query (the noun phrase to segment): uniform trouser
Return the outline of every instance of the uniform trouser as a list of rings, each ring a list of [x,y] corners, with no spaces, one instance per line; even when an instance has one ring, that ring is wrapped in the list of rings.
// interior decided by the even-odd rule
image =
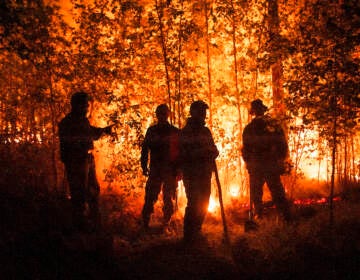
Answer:
[[[279,211],[283,216],[285,220],[290,220],[290,215],[289,204],[286,198],[285,191],[283,185],[281,181],[280,175],[277,171],[269,169],[263,168],[255,169],[253,170],[249,170],[250,184],[250,190],[253,203],[254,203],[255,213],[256,214],[261,217],[263,213],[263,203],[262,205],[263,187],[264,183],[266,182],[271,194],[274,203]]]
[[[211,171],[207,174],[186,176],[186,173],[183,178],[187,199],[187,205],[185,210],[184,223],[184,239],[190,239],[194,237],[199,234],[207,212],[211,191]]]
[[[70,190],[72,209],[73,222],[78,226],[84,225],[85,219],[85,205],[88,204],[89,210],[89,218],[97,227],[100,223],[99,205],[98,201],[100,188],[96,176],[95,164],[93,156],[90,153],[87,158],[83,160],[73,160],[65,163],[65,167]]]
[[[177,182],[176,177],[171,170],[163,173],[151,171],[146,184],[145,191],[145,200],[144,205],[142,211],[142,215],[144,223],[147,227],[150,217],[154,210],[154,205],[157,200],[161,190],[163,194],[163,209],[164,221],[165,223],[169,222],[174,212],[174,202],[176,194]]]

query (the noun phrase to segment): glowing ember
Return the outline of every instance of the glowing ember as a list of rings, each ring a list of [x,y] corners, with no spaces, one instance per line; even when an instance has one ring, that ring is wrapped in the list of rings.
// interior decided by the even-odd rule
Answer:
[[[313,198],[315,199],[310,198],[304,199],[300,199],[294,200],[294,202],[293,203],[297,205],[304,205],[319,204],[323,204],[328,203],[329,199],[327,197],[324,197],[320,198]],[[333,201],[339,201],[342,199],[339,197],[335,197],[334,196]]]
[[[322,204],[327,202],[327,200],[324,196],[323,198],[313,199],[298,199],[294,201],[294,204],[299,205],[303,205],[318,204]]]

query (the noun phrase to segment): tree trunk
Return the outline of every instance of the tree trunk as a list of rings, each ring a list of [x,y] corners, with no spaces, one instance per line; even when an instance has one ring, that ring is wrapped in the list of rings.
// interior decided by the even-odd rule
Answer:
[[[52,161],[52,165],[54,180],[55,188],[58,189],[58,185],[57,184],[58,178],[56,162],[57,143],[56,138],[57,140],[56,133],[56,129],[57,125],[56,120],[56,115],[54,105],[53,91],[52,84],[50,88],[51,95],[50,108],[51,112],[51,116],[52,122],[51,120],[52,128],[52,137],[51,146],[52,156],[51,154]]]
[[[273,101],[273,105],[275,113],[279,119],[284,120],[285,118],[286,112],[283,100],[284,98],[284,93],[282,85],[283,74],[282,63],[282,58],[280,53],[273,50],[277,43],[275,39],[280,37],[280,21],[278,11],[278,4],[277,0],[269,0],[268,4],[269,26],[270,38],[272,46],[271,49],[274,62],[271,66],[272,81]]]
[[[235,89],[235,93],[237,101],[237,105],[238,119],[239,130],[242,132],[243,130],[243,124],[241,112],[241,107],[242,103],[240,93],[238,75],[239,77],[238,66],[237,48],[236,43],[236,20],[235,13],[233,13],[232,16],[232,43],[233,47],[234,67],[234,73]],[[242,135],[242,134],[243,133],[239,133],[239,138],[237,150],[239,155],[238,160],[239,169],[240,175],[243,171],[241,157]],[[231,8],[234,12],[235,10],[233,0],[231,0]]]
[[[57,191],[58,187],[58,182],[57,163],[56,165],[57,159],[56,154],[58,150],[57,131],[57,123],[56,119],[55,102],[53,85],[52,76],[51,66],[51,62],[48,56],[45,57],[46,61],[46,65],[45,69],[49,76],[48,77],[48,84],[50,92],[50,97],[49,104],[51,115],[51,132],[52,134],[50,142],[51,154],[51,164],[53,172],[53,180],[54,186]]]
[[[211,70],[211,62],[210,53],[209,40],[210,42],[209,35],[209,24],[208,9],[207,0],[203,0],[204,11],[205,19],[206,35],[205,33],[206,43],[206,48],[207,66],[208,86],[208,92],[209,112],[209,127],[211,131],[212,129],[212,102],[212,89]]]
[[[330,208],[329,217],[329,222],[330,226],[332,226],[334,222],[333,199],[334,196],[335,180],[336,152],[336,142],[337,126],[336,117],[334,117],[333,124],[333,132],[332,151],[332,159],[331,182],[330,188],[329,203],[329,210]],[[334,108],[335,110],[333,111],[336,111],[336,109]]]
[[[182,69],[181,64],[182,42],[182,35],[183,37],[182,28],[183,30],[182,24],[183,20],[183,16],[181,13],[179,25],[179,29],[178,42],[179,40],[178,49],[178,56],[177,77],[177,98],[176,96],[177,107],[174,108],[174,114],[176,110],[177,112],[177,124],[179,128],[181,127],[182,123],[181,124],[182,116],[182,106],[181,102],[182,98],[181,93],[181,73]],[[183,11],[183,0],[181,0],[181,8]]]
[[[355,152],[354,139],[354,135],[351,135],[351,170],[350,177],[352,182],[354,181],[356,177],[354,177],[358,174],[356,174],[355,157]]]
[[[168,99],[169,107],[170,111],[172,111],[172,103],[171,96],[170,81],[168,59],[165,34],[164,35],[164,30],[162,22],[162,18],[163,18],[161,9],[163,8],[161,6],[160,8],[157,0],[155,0],[156,11],[157,13],[159,23],[160,37],[164,65],[166,78],[167,91],[168,95]],[[173,117],[171,113],[170,118],[170,123],[173,123]]]

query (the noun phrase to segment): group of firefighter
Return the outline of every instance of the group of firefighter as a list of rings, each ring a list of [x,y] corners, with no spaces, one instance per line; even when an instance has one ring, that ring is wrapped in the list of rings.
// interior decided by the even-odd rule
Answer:
[[[194,102],[190,105],[190,115],[184,127],[180,129],[172,125],[168,120],[171,113],[168,106],[164,104],[158,105],[155,112],[157,120],[156,124],[150,126],[147,130],[142,145],[140,163],[144,175],[148,177],[145,188],[145,197],[141,215],[143,227],[148,230],[151,222],[151,216],[154,211],[154,206],[161,191],[163,196],[163,223],[165,227],[169,225],[175,209],[176,192],[179,180],[183,179],[187,201],[184,218],[183,237],[184,242],[192,242],[202,238],[201,228],[207,212],[211,191],[211,182],[212,174],[216,168],[215,160],[219,154],[210,130],[206,125],[206,115],[208,106],[202,99]],[[102,135],[111,134],[112,125],[102,128],[92,126],[87,117],[90,99],[89,93],[77,92],[71,97],[71,112],[64,117],[59,124],[59,132],[61,159],[64,164],[71,197],[73,224],[81,230],[90,226],[95,229],[101,225],[98,201],[100,188],[96,178],[94,158],[92,154],[93,146],[93,141],[99,139]],[[255,217],[260,220],[263,216],[263,206],[262,199],[264,182],[268,186],[274,203],[285,221],[291,221],[291,212],[280,177],[285,172],[284,163],[288,155],[288,147],[284,131],[278,121],[267,114],[268,109],[259,98],[251,102],[250,114],[254,116],[253,120],[244,128],[242,155],[249,173],[251,205],[253,205]],[[86,214],[86,205],[88,209]]]

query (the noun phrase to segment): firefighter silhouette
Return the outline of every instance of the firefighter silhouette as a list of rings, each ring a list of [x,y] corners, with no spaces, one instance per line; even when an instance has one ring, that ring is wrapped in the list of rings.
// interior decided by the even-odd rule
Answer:
[[[154,205],[162,189],[163,197],[163,224],[168,225],[174,212],[174,203],[177,185],[177,166],[179,150],[178,143],[179,129],[172,125],[168,121],[170,110],[166,104],[161,104],[156,109],[157,123],[149,127],[146,132],[144,140],[142,144],[141,157],[141,167],[144,175],[149,176],[146,183],[145,190],[145,199],[142,211],[143,224],[145,228],[149,227],[150,217],[154,210]]]
[[[71,102],[71,112],[66,115],[60,122],[58,126],[59,130],[60,149],[61,159],[64,164],[70,191],[72,208],[73,223],[79,230],[100,227],[100,218],[98,201],[100,189],[96,176],[94,157],[92,153],[93,147],[93,141],[98,139],[104,134],[110,134],[112,125],[104,128],[95,127],[90,124],[87,116],[90,97],[86,92],[77,92],[72,95]],[[89,209],[89,216],[85,215],[86,204]]]
[[[252,201],[254,205],[256,217],[261,218],[263,214],[263,205],[262,200],[264,183],[266,182],[271,194],[273,201],[285,220],[289,221],[291,218],[289,206],[281,180],[281,176],[285,171],[285,161],[288,155],[288,145],[282,128],[278,121],[265,114],[268,109],[259,98],[251,102],[250,114],[255,116],[249,124],[244,128],[243,135],[243,141],[242,156],[246,164],[250,180],[250,189]]]
[[[219,153],[210,131],[205,125],[206,112],[208,105],[204,102],[200,100],[192,103],[190,107],[190,117],[180,133],[180,165],[183,175],[183,180],[187,199],[187,203],[185,211],[183,233],[185,242],[190,242],[198,240],[201,236],[201,230],[208,208],[211,191],[211,178],[214,167],[214,162]]]

